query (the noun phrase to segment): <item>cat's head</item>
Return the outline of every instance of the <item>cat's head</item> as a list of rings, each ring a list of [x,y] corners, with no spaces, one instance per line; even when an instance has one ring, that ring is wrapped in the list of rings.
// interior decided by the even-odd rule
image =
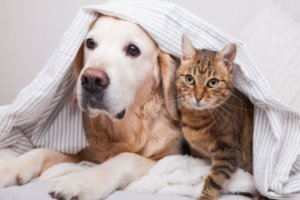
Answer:
[[[205,109],[210,109],[218,106],[225,102],[230,96],[234,86],[233,83],[233,67],[237,49],[235,44],[227,44],[220,52],[203,49],[196,49],[187,36],[183,35],[182,38],[182,49],[181,64],[176,72],[176,78],[177,96],[179,104],[177,105],[190,109],[202,110]]]

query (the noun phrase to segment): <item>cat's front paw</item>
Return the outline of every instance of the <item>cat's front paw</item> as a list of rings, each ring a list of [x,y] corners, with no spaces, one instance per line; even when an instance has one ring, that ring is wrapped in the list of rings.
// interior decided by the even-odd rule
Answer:
[[[216,200],[219,198],[204,196],[206,195],[204,195],[200,196],[197,200]]]
[[[268,198],[263,196],[259,193],[258,192],[253,195],[253,200],[270,200]]]
[[[85,168],[77,164],[71,163],[61,163],[63,164],[58,164],[51,167],[41,174],[42,175],[35,180],[38,181],[58,181],[66,176],[71,174],[76,173],[82,172]]]
[[[106,198],[112,191],[117,188],[112,187],[109,180],[104,177],[98,175],[88,170],[85,171],[71,174],[61,178],[57,185],[48,193],[52,198],[62,200],[97,200]]]

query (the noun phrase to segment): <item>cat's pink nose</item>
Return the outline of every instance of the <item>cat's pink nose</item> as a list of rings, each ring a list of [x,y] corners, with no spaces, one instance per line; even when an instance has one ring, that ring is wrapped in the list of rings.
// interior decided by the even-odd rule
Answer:
[[[200,96],[196,96],[195,98],[196,98],[197,103],[199,103],[202,99],[204,97]]]

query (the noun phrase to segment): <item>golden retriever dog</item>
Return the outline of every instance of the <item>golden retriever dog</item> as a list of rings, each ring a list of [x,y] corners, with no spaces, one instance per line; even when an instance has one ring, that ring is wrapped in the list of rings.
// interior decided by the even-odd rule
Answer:
[[[11,161],[6,162],[0,166],[0,187],[24,184],[39,176],[46,170],[53,165],[66,162],[75,163],[85,160],[97,163],[97,165],[77,173],[73,173],[63,177],[59,181],[49,194],[55,199],[75,200],[93,200],[105,198],[112,192],[125,186],[147,173],[157,160],[165,156],[180,153],[181,135],[174,118],[176,114],[168,112],[174,104],[168,102],[167,98],[170,85],[164,76],[170,66],[171,58],[166,54],[162,54],[156,44],[151,38],[141,27],[134,23],[106,16],[100,16],[93,24],[74,62],[77,81],[75,89],[77,103],[84,115],[84,126],[89,145],[76,155],[69,155],[46,149],[35,149]]]

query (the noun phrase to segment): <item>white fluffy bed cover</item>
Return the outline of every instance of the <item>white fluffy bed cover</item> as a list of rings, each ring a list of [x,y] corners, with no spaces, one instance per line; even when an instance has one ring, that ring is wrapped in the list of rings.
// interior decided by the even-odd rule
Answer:
[[[86,140],[83,133],[81,112],[75,107],[71,106],[69,101],[72,82],[71,75],[71,64],[91,24],[99,13],[110,15],[135,22],[144,28],[154,39],[163,51],[175,54],[180,54],[181,34],[185,33],[193,40],[196,47],[203,48],[219,49],[229,42],[235,42],[238,46],[237,62],[240,66],[236,71],[236,84],[239,89],[248,96],[255,105],[254,150],[254,181],[260,192],[272,198],[285,199],[300,199],[300,115],[278,101],[276,97],[272,92],[268,84],[253,61],[250,53],[245,44],[195,16],[188,11],[176,5],[164,1],[146,0],[113,0],[104,4],[85,7],[81,9],[71,25],[64,35],[61,43],[48,61],[46,65],[33,81],[33,82],[23,89],[12,104],[4,107],[0,107],[0,148],[10,148],[18,152],[23,153],[35,147],[45,147],[68,153],[75,153],[86,146]]]

